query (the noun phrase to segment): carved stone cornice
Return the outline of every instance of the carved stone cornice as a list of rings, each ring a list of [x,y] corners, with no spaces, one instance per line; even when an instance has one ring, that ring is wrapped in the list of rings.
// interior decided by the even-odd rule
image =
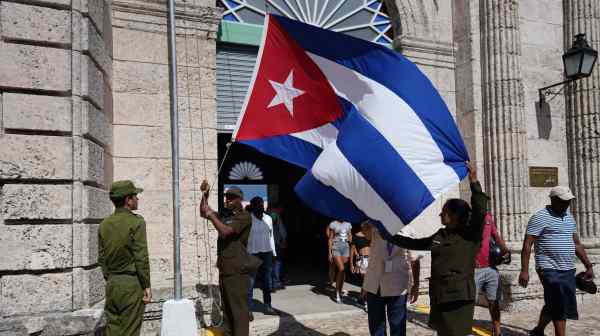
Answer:
[[[119,27],[127,27],[133,29],[138,29],[148,31],[166,32],[167,2],[159,0],[117,0],[112,2],[113,20],[113,25]],[[175,11],[178,33],[182,33],[189,34],[188,30],[202,31],[214,34],[217,32],[222,13],[222,9],[217,7],[207,6],[200,6],[182,2],[176,0]],[[180,29],[185,31],[179,32]]]
[[[454,69],[455,61],[455,56],[457,49],[450,43],[440,41],[436,41],[408,36],[399,36],[394,39],[394,49],[399,51],[414,62],[418,64],[451,69]]]

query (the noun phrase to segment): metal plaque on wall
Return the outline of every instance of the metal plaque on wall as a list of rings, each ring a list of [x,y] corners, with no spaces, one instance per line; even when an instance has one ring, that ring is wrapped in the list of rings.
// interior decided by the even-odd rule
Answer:
[[[558,185],[558,167],[529,167],[530,187],[554,187]]]

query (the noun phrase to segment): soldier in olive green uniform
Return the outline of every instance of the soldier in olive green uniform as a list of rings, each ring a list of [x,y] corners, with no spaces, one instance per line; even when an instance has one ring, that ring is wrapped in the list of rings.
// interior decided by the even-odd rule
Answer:
[[[249,272],[254,271],[257,267],[253,262],[252,257],[247,252],[247,243],[252,222],[249,213],[244,210],[242,205],[243,195],[242,191],[236,187],[231,187],[225,191],[225,208],[229,210],[228,215],[222,218],[213,211],[208,205],[206,197],[203,197],[200,207],[202,217],[209,219],[219,234],[217,249],[218,256],[217,265],[219,272],[219,282],[223,305],[225,335],[238,336],[247,336],[249,332],[249,313],[247,296],[249,283]]]
[[[462,336],[470,334],[473,323],[476,290],[474,280],[475,258],[479,248],[482,237],[484,219],[487,207],[488,197],[483,193],[474,168],[468,164],[472,195],[471,200],[472,210],[465,201],[458,199],[450,199],[444,205],[440,215],[443,227],[431,237],[420,239],[412,239],[396,234],[391,240],[396,244],[407,249],[418,250],[431,250],[431,273],[429,289],[431,308],[429,320],[429,326],[438,332],[438,336]]]
[[[148,250],[147,245],[145,220],[131,211],[137,210],[138,202],[137,194],[143,190],[135,187],[131,181],[116,181],[111,186],[109,195],[116,208],[114,213],[101,222],[99,230],[99,261],[106,283],[106,291],[105,314],[107,321],[106,331],[108,336],[139,335],[143,318],[145,304],[150,302],[151,298]]]

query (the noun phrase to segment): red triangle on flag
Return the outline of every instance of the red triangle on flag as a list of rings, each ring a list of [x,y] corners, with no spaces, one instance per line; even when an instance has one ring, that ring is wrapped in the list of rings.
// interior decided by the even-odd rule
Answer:
[[[252,140],[304,131],[316,128],[335,120],[342,115],[342,109],[335,93],[324,74],[299,45],[282,27],[271,15],[267,16],[266,33],[258,58],[258,67],[251,85],[238,124],[237,131],[234,135],[234,140]]]

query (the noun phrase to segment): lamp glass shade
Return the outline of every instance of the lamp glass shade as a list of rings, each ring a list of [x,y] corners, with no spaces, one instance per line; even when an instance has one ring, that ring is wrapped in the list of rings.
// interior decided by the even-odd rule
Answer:
[[[586,76],[586,77],[590,75],[592,71],[597,58],[597,54],[598,53],[593,50],[586,50],[584,54],[583,55],[581,68],[581,72],[582,76]]]
[[[582,62],[583,54],[581,51],[576,52],[567,52],[563,57],[565,76],[570,79],[578,77],[580,74],[580,66]]]

